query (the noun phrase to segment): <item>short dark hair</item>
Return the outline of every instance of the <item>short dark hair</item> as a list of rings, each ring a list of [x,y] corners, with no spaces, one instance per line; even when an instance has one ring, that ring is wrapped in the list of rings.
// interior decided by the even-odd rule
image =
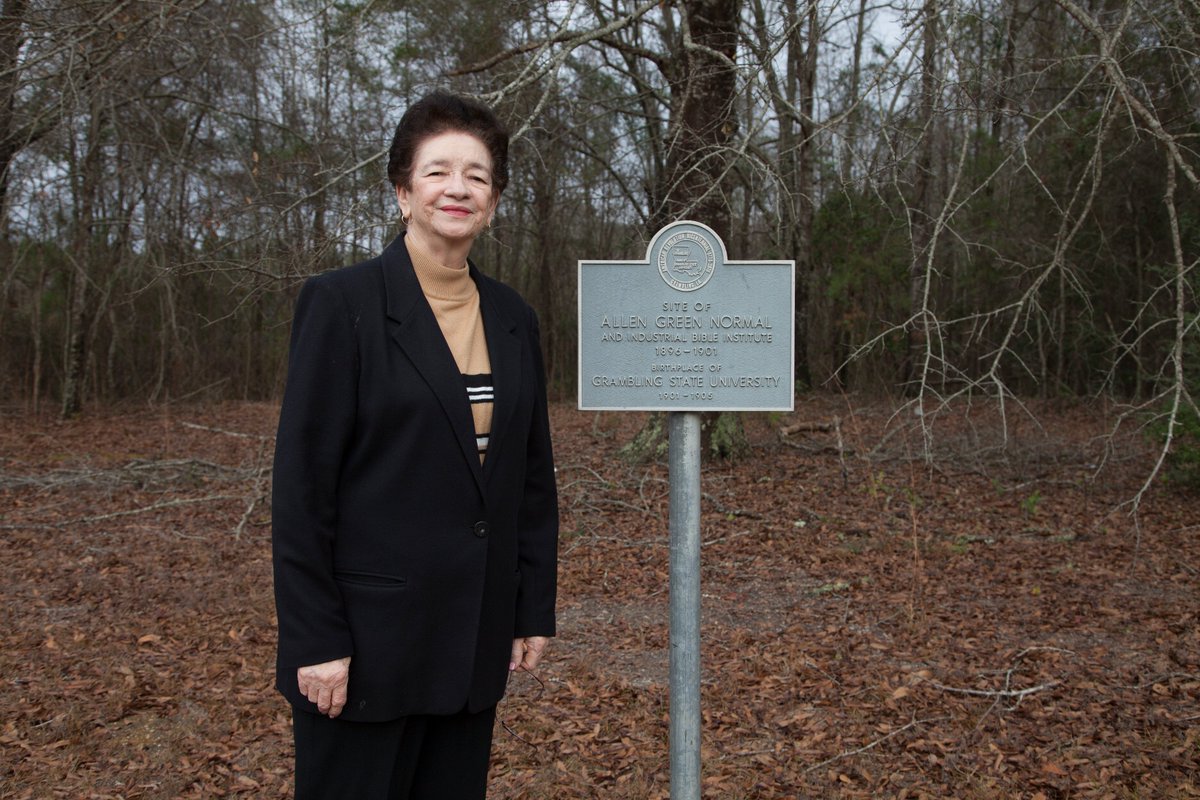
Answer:
[[[397,126],[389,152],[387,175],[393,186],[402,186],[410,189],[414,157],[419,146],[428,138],[446,132],[460,132],[475,136],[484,144],[492,159],[492,182],[497,195],[503,191],[508,181],[508,131],[489,106],[480,102],[438,90],[425,96],[409,107]]]

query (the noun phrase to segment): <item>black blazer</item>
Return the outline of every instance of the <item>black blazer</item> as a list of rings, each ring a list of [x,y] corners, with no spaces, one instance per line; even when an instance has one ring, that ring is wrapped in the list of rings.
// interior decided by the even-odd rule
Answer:
[[[495,389],[493,423],[486,459],[481,468],[465,384],[417,279],[401,235],[377,258],[309,279],[299,295],[293,324],[289,369],[275,451],[272,506],[274,578],[279,631],[277,687],[297,709],[316,711],[297,688],[296,668],[352,655],[345,720],[376,721],[412,714],[443,714],[494,706],[504,693],[513,638],[555,634],[557,500],[538,325],[534,312],[512,289],[469,268],[478,288]]]

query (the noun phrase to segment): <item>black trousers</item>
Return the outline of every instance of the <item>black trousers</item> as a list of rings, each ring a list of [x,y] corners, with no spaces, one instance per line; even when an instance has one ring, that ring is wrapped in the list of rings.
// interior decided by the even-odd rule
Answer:
[[[296,766],[295,800],[484,800],[496,708],[491,708],[476,714],[464,712],[447,716],[417,715],[380,723],[350,722],[301,711],[293,711]]]

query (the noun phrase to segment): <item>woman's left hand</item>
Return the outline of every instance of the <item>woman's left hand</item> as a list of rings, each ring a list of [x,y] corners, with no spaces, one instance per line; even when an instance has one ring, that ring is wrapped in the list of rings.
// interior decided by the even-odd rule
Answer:
[[[531,672],[539,662],[549,641],[548,637],[535,636],[515,639],[514,638],[509,668],[511,672],[520,669]]]

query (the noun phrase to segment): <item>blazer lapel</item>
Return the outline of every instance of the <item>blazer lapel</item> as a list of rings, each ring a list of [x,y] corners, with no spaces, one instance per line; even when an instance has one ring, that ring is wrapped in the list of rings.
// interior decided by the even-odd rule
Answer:
[[[497,462],[496,456],[506,443],[505,431],[516,407],[521,385],[521,347],[517,323],[501,310],[496,302],[487,278],[483,278],[472,264],[472,274],[480,293],[480,303],[492,372],[494,391],[493,415],[487,456],[484,463],[484,473],[487,477],[491,472],[490,465]]]
[[[453,428],[458,444],[479,489],[483,495],[483,478],[478,456],[473,420],[463,380],[431,308],[425,298],[415,274],[402,236],[396,238],[383,253],[383,269],[389,332],[392,338],[401,348],[438,399]]]

